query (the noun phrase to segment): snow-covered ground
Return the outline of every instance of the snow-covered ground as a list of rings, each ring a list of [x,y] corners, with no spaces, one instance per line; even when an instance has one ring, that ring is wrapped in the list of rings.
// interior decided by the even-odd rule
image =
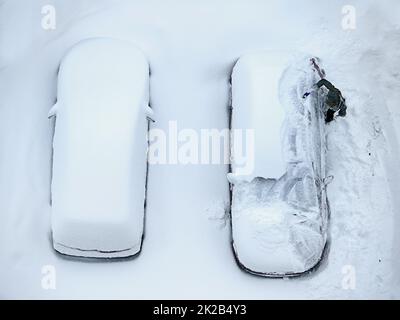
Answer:
[[[400,129],[400,4],[398,0],[375,1],[371,0],[294,1],[220,0],[195,1],[173,0],[89,0],[77,1],[55,0],[0,0],[0,298],[256,298],[400,298],[400,196]],[[53,251],[50,236],[50,188],[52,127],[46,116],[55,101],[57,69],[61,58],[72,45],[85,38],[107,36],[132,41],[146,53],[151,69],[151,103],[157,115],[156,128],[167,129],[170,120],[176,120],[180,129],[228,128],[229,78],[233,65],[242,54],[263,49],[272,49],[309,52],[322,58],[329,79],[344,92],[349,109],[348,116],[328,125],[328,173],[335,178],[328,188],[331,211],[331,245],[328,257],[316,273],[302,278],[287,280],[264,279],[245,274],[236,266],[230,247],[229,225],[226,221],[225,207],[228,200],[227,165],[150,165],[146,234],[142,255],[134,260],[112,262],[78,261],[61,257]],[[43,5],[55,5],[57,16],[57,29],[45,31],[41,25]],[[56,290],[46,290],[42,288],[43,266],[54,266],[56,273]],[[354,6],[356,15],[356,29],[342,29],[344,5]]]

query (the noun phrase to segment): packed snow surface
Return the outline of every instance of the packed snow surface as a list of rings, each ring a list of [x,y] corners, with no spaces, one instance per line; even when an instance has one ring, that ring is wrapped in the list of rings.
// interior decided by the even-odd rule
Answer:
[[[400,2],[396,0],[377,1],[371,0],[294,1],[290,0],[207,0],[203,1],[171,0],[119,0],[75,1],[53,0],[1,0],[0,8],[0,297],[7,298],[254,298],[400,298],[400,196],[400,152],[399,139],[400,107]],[[226,129],[228,125],[229,80],[235,61],[244,54],[266,49],[309,52],[321,58],[329,80],[342,91],[348,105],[348,116],[327,126],[327,174],[335,177],[327,189],[331,210],[330,229],[331,237],[329,255],[314,274],[290,280],[264,279],[244,273],[236,265],[230,248],[230,233],[225,207],[229,200],[228,165],[149,165],[146,234],[140,258],[109,263],[77,261],[64,258],[53,250],[51,240],[50,182],[53,126],[46,117],[57,96],[57,72],[62,58],[73,45],[91,37],[109,37],[129,41],[142,50],[150,65],[150,101],[158,120],[152,127],[167,130],[170,120],[176,120],[180,129],[189,128],[199,131],[205,128]],[[43,5],[55,5],[58,24],[55,30],[46,30],[41,27]],[[350,4],[355,11],[355,28],[343,28],[344,10]],[[55,291],[42,285],[48,270],[56,270]]]

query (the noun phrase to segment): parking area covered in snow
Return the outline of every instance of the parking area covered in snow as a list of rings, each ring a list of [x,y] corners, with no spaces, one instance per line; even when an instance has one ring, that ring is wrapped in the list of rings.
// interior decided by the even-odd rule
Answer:
[[[0,298],[147,298],[151,299],[206,298],[210,299],[339,298],[400,298],[400,196],[400,148],[399,144],[400,102],[400,3],[396,0],[379,1],[365,0],[302,1],[220,0],[215,1],[153,0],[144,1],[128,0],[67,1],[61,0],[0,0]],[[51,246],[50,192],[53,127],[46,117],[56,99],[58,67],[63,56],[77,42],[92,37],[110,37],[131,42],[144,52],[150,67],[150,103],[158,117],[152,128],[168,131],[171,121],[175,121],[179,130],[189,128],[197,132],[206,129],[224,130],[229,127],[230,76],[237,59],[244,54],[267,49],[309,52],[321,58],[329,80],[341,89],[348,105],[348,115],[327,126],[327,170],[334,178],[327,190],[331,209],[329,254],[317,271],[304,277],[289,280],[260,278],[245,273],[237,267],[230,246],[230,233],[226,210],[229,201],[228,166],[224,164],[151,164],[149,168],[145,236],[142,254],[134,259],[110,262],[76,260],[58,255]],[[47,22],[49,11],[45,6],[52,6],[56,13],[55,29]],[[54,286],[45,286],[49,271],[56,275]],[[356,19],[355,24],[348,21],[351,15]]]

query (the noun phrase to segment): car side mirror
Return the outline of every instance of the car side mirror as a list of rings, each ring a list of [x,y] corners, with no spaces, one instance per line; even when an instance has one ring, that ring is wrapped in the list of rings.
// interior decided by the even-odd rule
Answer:
[[[334,179],[334,176],[331,175],[329,176],[323,179],[325,180],[323,181],[325,186],[329,185]]]
[[[145,113],[148,120],[154,122],[152,123],[156,122],[155,118],[155,114],[152,108],[148,105],[146,106],[145,107]]]
[[[49,111],[48,114],[48,119],[52,119],[51,118],[56,116],[59,106],[59,104],[60,103],[56,102]]]

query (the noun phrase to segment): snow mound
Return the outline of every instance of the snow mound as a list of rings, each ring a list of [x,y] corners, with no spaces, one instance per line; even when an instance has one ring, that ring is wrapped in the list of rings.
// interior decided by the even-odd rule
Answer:
[[[129,256],[138,252],[141,247],[143,228],[146,174],[147,129],[146,108],[148,104],[149,68],[146,59],[139,50],[127,43],[110,39],[92,39],[81,42],[72,48],[63,59],[60,68],[58,80],[58,103],[51,113],[56,115],[55,133],[53,143],[54,152],[52,186],[52,229],[54,246],[57,251],[70,255],[97,257],[112,257]]]

